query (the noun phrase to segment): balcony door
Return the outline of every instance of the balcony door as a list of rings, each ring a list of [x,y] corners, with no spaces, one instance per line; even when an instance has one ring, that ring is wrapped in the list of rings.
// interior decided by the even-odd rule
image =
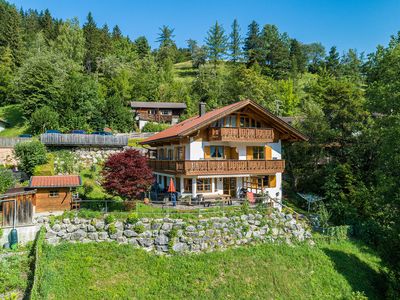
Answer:
[[[223,193],[231,196],[232,197],[236,197],[236,190],[237,184],[236,177],[226,177],[228,178],[223,178]]]

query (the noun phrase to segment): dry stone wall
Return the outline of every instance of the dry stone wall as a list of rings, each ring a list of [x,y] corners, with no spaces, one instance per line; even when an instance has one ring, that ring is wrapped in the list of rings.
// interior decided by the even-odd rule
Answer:
[[[107,225],[104,219],[86,219],[78,218],[61,220],[50,223],[46,217],[39,218],[38,222],[43,223],[47,230],[46,241],[50,244],[57,244],[61,242],[117,242],[123,244],[131,244],[132,246],[159,253],[177,253],[206,252],[241,245],[260,243],[284,243],[291,244],[301,242],[313,243],[311,234],[307,226],[302,222],[296,221],[292,215],[277,211],[267,216],[258,213],[241,215],[229,217],[215,217],[207,219],[188,220],[165,218],[161,219],[143,218],[138,220],[134,224],[118,221]]]

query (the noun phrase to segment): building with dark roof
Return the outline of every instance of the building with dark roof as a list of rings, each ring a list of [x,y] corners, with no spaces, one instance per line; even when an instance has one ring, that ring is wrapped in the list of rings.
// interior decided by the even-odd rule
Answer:
[[[179,123],[179,117],[183,114],[186,109],[186,103],[164,102],[149,102],[131,101],[131,107],[135,116],[135,119],[140,130],[142,129],[147,122],[153,122],[171,124],[173,125]]]

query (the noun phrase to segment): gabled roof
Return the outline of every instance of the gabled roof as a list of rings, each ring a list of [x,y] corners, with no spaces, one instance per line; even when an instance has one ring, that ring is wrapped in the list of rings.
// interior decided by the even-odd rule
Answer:
[[[285,132],[293,136],[298,140],[308,140],[308,137],[304,135],[296,129],[258,104],[250,100],[244,100],[224,107],[213,110],[201,116],[196,116],[183,121],[160,132],[144,140],[141,144],[150,144],[157,141],[188,136],[189,135],[221,118],[241,109],[246,106],[251,106],[264,115],[275,124],[278,131]]]
[[[164,109],[162,108],[179,109],[186,109],[186,107],[187,107],[185,103],[167,102],[146,102],[136,101],[132,101],[131,103],[131,107],[134,108],[159,108]]]
[[[82,181],[80,176],[78,175],[58,175],[54,176],[32,176],[30,180],[29,187],[36,188],[40,188],[61,187],[77,187],[82,185]]]

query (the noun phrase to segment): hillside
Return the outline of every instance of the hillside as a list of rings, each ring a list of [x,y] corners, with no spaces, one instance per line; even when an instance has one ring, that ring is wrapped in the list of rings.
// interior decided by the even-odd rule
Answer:
[[[8,125],[5,130],[1,131],[0,133],[0,137],[15,137],[21,134],[26,132],[28,128],[25,122],[19,105],[9,105],[1,107],[0,108],[0,119],[4,120],[8,122]]]
[[[144,251],[134,249],[129,245],[120,245],[107,243],[93,244],[62,244],[58,246],[45,246],[43,258],[43,270],[39,285],[39,293],[43,299],[109,299],[113,298],[126,299],[240,299],[351,299],[357,291],[364,293],[369,299],[380,299],[382,280],[380,260],[370,249],[351,241],[329,244],[322,244],[317,247],[276,245],[266,244],[249,247],[242,247],[219,252],[186,256],[155,256]]]

